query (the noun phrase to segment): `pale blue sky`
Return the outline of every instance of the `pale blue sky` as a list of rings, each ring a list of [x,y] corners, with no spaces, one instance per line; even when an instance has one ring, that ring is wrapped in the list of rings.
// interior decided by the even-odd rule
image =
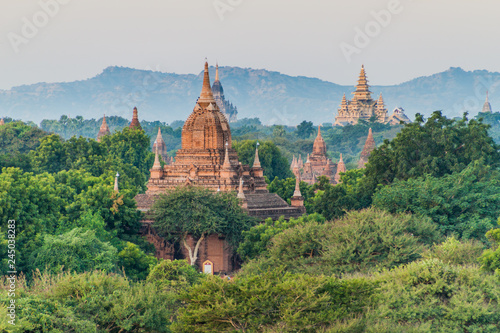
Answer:
[[[45,3],[60,1],[59,9],[50,6],[53,16],[43,14],[40,0],[30,1],[0,0],[0,89],[43,81],[52,82],[80,80],[94,76],[107,66],[114,65],[181,73],[200,73],[205,56],[212,66],[218,60],[221,65],[260,68],[277,71],[287,74],[314,77],[341,84],[354,85],[361,64],[365,63],[371,84],[396,84],[419,76],[428,75],[455,66],[468,70],[481,69],[500,72],[499,48],[496,36],[500,30],[500,2],[494,0],[293,0],[41,0]],[[367,27],[372,35],[367,46],[360,47],[348,63],[340,48],[340,44],[356,46],[354,40],[357,28],[365,32]],[[384,28],[377,23],[371,11],[378,12],[396,8]],[[32,24],[37,20],[40,27],[37,32],[28,31],[28,38],[21,32],[26,21]],[[227,11],[219,15],[214,5],[226,4]],[[19,44],[14,48],[12,40]],[[17,36],[24,38],[21,43]]]

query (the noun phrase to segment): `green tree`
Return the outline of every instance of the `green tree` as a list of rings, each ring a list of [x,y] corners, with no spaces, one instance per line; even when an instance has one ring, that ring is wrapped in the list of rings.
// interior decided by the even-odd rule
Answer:
[[[261,258],[249,262],[243,267],[243,271],[263,270],[276,266],[282,266],[289,271],[297,273],[324,274],[341,274],[359,272],[368,272],[377,268],[391,268],[411,262],[421,257],[427,246],[441,239],[435,225],[427,218],[403,214],[394,215],[375,209],[365,209],[367,210],[349,212],[344,218],[326,223],[310,222],[299,224],[275,234],[270,241],[266,252],[262,252]]]
[[[194,265],[197,259],[199,246],[206,237],[212,234],[223,236],[233,248],[237,247],[242,238],[241,233],[251,227],[255,222],[254,218],[249,217],[240,206],[239,202],[234,193],[219,192],[215,193],[207,189],[198,187],[179,187],[161,196],[154,204],[152,209],[155,221],[154,226],[160,236],[169,241],[178,242],[188,250],[190,263]],[[196,240],[194,247],[190,246],[187,242],[188,234]]]
[[[159,263],[153,267],[151,269],[147,278],[147,283],[154,283],[162,287],[181,287],[194,285],[200,281],[205,275],[200,273],[185,260],[175,260],[173,261],[160,259]]]
[[[153,256],[147,254],[138,247],[137,245],[127,241],[125,248],[118,253],[118,267],[124,271],[127,277],[133,280],[143,280],[147,277],[152,266],[156,265],[157,259]]]
[[[286,220],[282,217],[274,222],[271,218],[266,219],[264,223],[258,224],[246,231],[243,231],[243,240],[240,244],[237,251],[241,258],[241,259],[245,261],[256,258],[267,251],[269,246],[271,245],[271,239],[278,234],[297,225],[303,225],[307,222],[313,222],[324,223],[325,218],[318,214],[310,214],[296,219],[292,217],[290,220]]]
[[[500,291],[498,280],[493,276],[480,271],[478,267],[454,266],[444,263],[437,259],[414,262],[388,271],[376,278],[378,286],[376,292],[377,302],[368,308],[364,319],[364,323],[359,331],[369,330],[375,332],[496,332],[500,330]]]
[[[274,125],[273,127],[273,131],[272,133],[274,137],[283,137],[287,134],[286,133],[285,129],[283,125]]]
[[[282,179],[293,176],[290,170],[288,161],[281,153],[278,147],[272,141],[259,142],[259,159],[265,175],[268,179],[275,179],[275,177]],[[255,152],[257,141],[255,140],[243,140],[245,141],[233,142],[233,148],[237,151],[240,162],[252,166],[255,158]]]
[[[386,186],[373,196],[373,205],[393,213],[402,212],[409,212],[430,217],[436,223],[441,233],[450,236],[455,235],[459,238],[468,239],[473,238],[485,241],[485,233],[495,225],[500,209],[500,173],[480,160],[472,163],[466,168],[461,171],[438,178],[430,175],[420,178],[415,178],[404,181],[396,181],[390,186]]]
[[[488,134],[488,125],[476,120],[467,120],[466,115],[460,120],[449,120],[440,111],[436,111],[424,124],[424,117],[417,114],[415,122],[406,125],[392,141],[385,140],[383,144],[372,152],[365,172],[367,184],[374,190],[378,184],[387,185],[391,183],[396,179],[403,180],[419,177],[427,174],[435,177],[439,177],[455,172],[459,172],[466,168],[471,162],[483,159],[485,164],[497,168],[500,164],[500,157],[499,148]]]
[[[297,135],[299,138],[306,139],[312,135],[315,131],[312,123],[313,122],[304,120],[304,121],[300,123],[297,127]]]
[[[375,284],[362,278],[341,280],[331,277],[286,273],[279,267],[264,271],[258,271],[237,275],[231,282],[215,277],[208,277],[200,284],[195,286],[181,296],[185,306],[179,310],[178,322],[173,325],[174,332],[230,332],[237,331],[260,332],[326,332],[331,325],[363,314],[363,309],[371,304],[371,297],[375,289]]]
[[[273,181],[268,185],[269,192],[274,193],[278,195],[290,204],[290,200],[295,190],[296,178],[292,178],[280,179],[276,176]],[[299,186],[301,193],[305,200],[307,200],[311,193],[310,188],[311,186],[306,183],[301,181]]]
[[[487,232],[486,236],[494,246],[490,249],[486,249],[479,258],[479,261],[482,265],[482,269],[496,273],[496,275],[500,277],[500,229],[496,228]]]
[[[82,273],[86,271],[101,270],[111,272],[116,269],[117,255],[117,250],[108,243],[102,242],[95,236],[95,232],[91,230],[85,230],[80,228],[76,228],[66,233],[58,236],[45,235],[43,244],[33,255],[33,260],[32,267],[42,270],[47,269],[53,273],[63,271]]]

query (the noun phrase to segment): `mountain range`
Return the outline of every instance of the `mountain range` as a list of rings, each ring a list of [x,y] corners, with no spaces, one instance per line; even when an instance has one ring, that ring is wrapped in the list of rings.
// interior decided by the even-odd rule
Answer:
[[[40,83],[20,86],[7,90],[0,90],[0,115],[37,123],[44,119],[57,119],[64,114],[72,117],[80,115],[86,118],[100,118],[104,114],[131,118],[133,106],[138,106],[140,119],[163,121],[169,123],[175,120],[185,120],[191,112],[201,89],[202,75],[166,73],[121,67],[108,67],[101,73],[90,79],[71,82],[51,83]],[[267,70],[235,67],[220,67],[219,72],[225,95],[238,109],[238,119],[259,117],[263,124],[295,125],[304,120],[312,121],[316,124],[323,123],[333,123],[343,94],[349,99],[357,81],[358,73],[353,74],[353,85],[346,86],[303,76],[295,77]],[[388,86],[370,86],[375,100],[381,92],[390,115],[395,107],[402,107],[412,120],[417,112],[427,116],[437,109],[449,117],[461,116],[467,110],[472,116],[481,110],[488,89],[493,111],[500,102],[500,94],[496,94],[500,81],[500,73],[483,70],[465,71],[455,66],[443,72],[416,78],[400,84]],[[216,69],[210,68],[212,80]],[[377,78],[370,78],[368,71],[368,79],[375,83]]]

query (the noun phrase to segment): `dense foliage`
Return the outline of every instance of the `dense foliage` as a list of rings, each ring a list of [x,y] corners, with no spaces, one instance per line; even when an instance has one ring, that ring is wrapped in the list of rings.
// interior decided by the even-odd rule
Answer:
[[[139,235],[141,213],[137,211],[134,196],[144,190],[153,160],[151,145],[160,126],[171,156],[180,146],[181,121],[169,126],[159,122],[140,122],[145,131],[129,130],[127,119],[108,117],[113,134],[95,142],[100,120],[63,117],[58,121],[43,121],[42,129],[60,134],[49,134],[29,124],[8,121],[0,130],[0,165],[5,166],[0,175],[0,216],[3,221],[16,219],[16,326],[9,325],[10,299],[5,291],[0,298],[0,331],[15,332],[498,332],[500,328],[500,229],[494,229],[500,215],[500,150],[490,135],[498,127],[497,114],[479,115],[484,118],[449,120],[437,111],[426,121],[418,115],[417,121],[404,127],[362,122],[356,126],[334,127],[326,124],[320,128],[334,162],[342,152],[349,170],[341,175],[341,183],[333,186],[325,176],[313,185],[299,183],[308,214],[296,219],[257,222],[245,213],[234,193],[219,193],[196,187],[179,187],[158,198],[153,210],[154,228],[159,235],[189,253],[189,261],[155,259],[152,246]],[[258,139],[260,160],[269,181],[268,189],[289,201],[297,184],[288,167],[293,155],[310,153],[317,129],[307,120],[295,128],[281,125],[263,126],[258,119],[245,119],[231,125],[235,147],[242,163],[252,165]],[[194,266],[202,239],[216,235],[240,256],[242,268],[229,276],[207,276]],[[354,169],[370,126],[380,147],[373,152],[365,170]],[[1,258],[1,287],[7,292],[11,284],[6,274],[9,255]],[[8,254],[7,224],[0,225],[0,252]],[[113,190],[115,173],[119,173],[119,192]]]

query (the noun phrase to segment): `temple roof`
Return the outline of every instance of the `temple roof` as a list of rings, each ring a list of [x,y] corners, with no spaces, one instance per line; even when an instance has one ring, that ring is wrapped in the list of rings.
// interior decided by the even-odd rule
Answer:
[[[213,149],[224,150],[226,142],[231,146],[231,135],[228,122],[226,118],[220,111],[215,100],[211,89],[208,68],[208,64],[206,61],[205,66],[203,84],[201,93],[192,113],[188,118],[184,125],[182,133],[182,149],[200,150]]]

